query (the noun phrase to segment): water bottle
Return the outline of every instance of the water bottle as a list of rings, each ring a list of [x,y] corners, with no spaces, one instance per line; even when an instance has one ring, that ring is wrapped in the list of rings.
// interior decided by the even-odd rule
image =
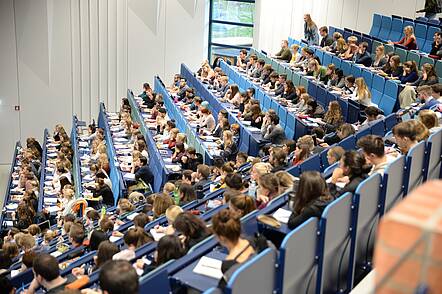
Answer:
[[[106,208],[104,204],[101,209],[101,219],[103,219],[106,214]]]
[[[253,198],[256,198],[256,191],[257,189],[256,182],[252,180],[249,186],[248,191],[248,195]]]

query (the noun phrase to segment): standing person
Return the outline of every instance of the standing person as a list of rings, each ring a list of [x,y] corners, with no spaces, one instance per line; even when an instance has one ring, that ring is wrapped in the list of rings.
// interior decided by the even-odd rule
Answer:
[[[425,12],[425,14],[424,16],[429,19],[433,19],[436,18],[436,14],[442,12],[442,6],[440,0],[426,0],[425,3],[424,8],[420,10],[416,11],[416,13],[420,13]]]
[[[311,14],[305,14],[304,17],[304,38],[307,42],[309,46],[312,45],[318,45],[319,43],[319,38],[317,25],[313,21],[310,15]]]

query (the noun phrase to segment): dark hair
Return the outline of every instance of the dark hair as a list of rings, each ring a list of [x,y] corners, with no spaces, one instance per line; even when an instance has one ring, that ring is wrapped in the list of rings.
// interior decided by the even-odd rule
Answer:
[[[3,293],[11,293],[14,289],[14,287],[11,282],[6,275],[2,275],[1,277],[0,275],[0,289],[2,289],[2,291],[6,291]]]
[[[345,80],[353,84],[355,81],[355,77],[352,75],[350,75],[346,77]]]
[[[144,89],[150,89],[150,87],[149,83],[144,83],[143,86]]]
[[[368,168],[364,165],[366,164],[365,157],[356,151],[352,150],[348,150],[350,151],[346,151],[341,159],[343,162],[344,166],[348,167],[350,170],[349,176],[354,177],[361,176],[366,173],[367,169]]]
[[[144,229],[145,225],[150,222],[149,216],[145,213],[139,213],[133,220],[135,227],[140,227]]]
[[[204,164],[199,164],[197,167],[197,172],[201,174],[204,179],[208,179],[210,175],[210,170],[209,166],[208,166]]]
[[[367,135],[358,140],[357,145],[360,149],[361,147],[365,153],[370,154],[374,154],[378,157],[380,157],[384,156],[385,152],[385,145],[383,139],[379,136],[371,135]]]
[[[320,31],[327,33],[328,33],[328,28],[325,26],[323,26],[319,28],[319,32]]]
[[[247,50],[245,49],[241,49],[240,52],[247,55]]]
[[[189,202],[197,199],[196,193],[194,189],[191,185],[184,183],[182,184],[181,184],[179,188],[179,192],[183,194],[181,201],[185,202]]]
[[[272,163],[271,163],[273,167],[276,167],[285,166],[285,161],[287,157],[287,154],[282,148],[278,147],[274,147],[271,152],[272,158],[273,159]]]
[[[224,109],[223,109],[220,111],[219,112],[223,117],[228,118],[228,112]]]
[[[36,275],[38,275],[42,276],[45,280],[50,282],[59,277],[60,271],[58,262],[56,258],[49,254],[45,253],[40,253],[40,254],[36,256],[33,262],[33,269]]]
[[[256,204],[253,198],[247,195],[241,195],[243,194],[230,198],[230,204],[237,210],[241,211],[241,217],[255,210],[256,208]]]
[[[195,215],[190,212],[183,212],[178,215],[173,223],[173,227],[182,234],[188,238],[186,238],[187,246],[189,238],[194,239],[199,239],[209,234],[209,231],[202,219]]]
[[[83,225],[78,223],[73,223],[69,231],[69,236],[75,243],[82,244],[85,237],[85,231]]]
[[[368,106],[364,111],[367,116],[376,116],[380,114],[381,112],[377,107],[373,106]]]
[[[223,209],[216,214],[212,217],[212,226],[214,233],[218,236],[225,238],[231,242],[235,244],[237,243],[239,238],[241,234],[241,224],[240,220],[239,215],[231,210],[227,209]]]
[[[136,227],[135,228],[131,228],[126,232],[124,236],[124,240],[125,244],[134,246],[137,248],[152,241],[152,239],[148,236],[144,230],[144,228]]]
[[[329,200],[331,199],[326,182],[319,172],[315,171],[306,171],[301,174],[296,194],[296,198],[294,206],[294,210],[298,215],[302,212],[304,208],[317,199],[323,197]]]
[[[413,124],[408,121],[404,121],[406,122],[401,122],[394,126],[392,130],[394,136],[405,137],[406,137],[413,141],[417,140],[417,135],[418,135]]]
[[[244,184],[242,179],[241,175],[240,175],[236,173],[234,173],[226,175],[225,179],[225,183],[227,187],[233,189],[237,190],[241,190],[242,189]]]
[[[157,248],[157,255],[156,264],[157,266],[165,263],[170,260],[179,258],[185,255],[185,251],[181,241],[177,236],[171,235],[166,235],[161,238],[158,243]]]
[[[98,247],[96,263],[96,265],[98,268],[102,266],[106,261],[112,260],[113,256],[119,252],[120,251],[117,245],[107,240],[102,242],[101,242]]]
[[[192,180],[192,175],[193,171],[191,170],[185,170],[182,172],[182,176],[185,180],[186,179],[190,181]]]
[[[140,161],[143,166],[147,165],[147,158],[143,156],[140,156],[139,161],[140,159]]]
[[[241,158],[246,162],[248,158],[248,155],[244,152],[238,152],[237,154],[237,158]]]
[[[368,43],[367,42],[363,42],[359,44],[366,49],[368,48]]]
[[[139,278],[137,273],[133,266],[128,261],[120,260],[114,261],[109,261],[104,264],[101,268],[99,279],[100,288],[104,291],[106,291],[110,294],[137,294],[139,291]]]
[[[99,230],[94,230],[91,235],[90,237],[89,244],[89,248],[91,251],[96,250],[98,249],[100,244],[104,241],[108,240],[108,238],[106,234],[103,231]]]
[[[35,258],[37,255],[35,251],[31,250],[29,250],[24,253],[22,257],[22,262],[26,267],[27,268],[31,268],[33,266],[33,262]]]
[[[8,253],[4,250],[0,250],[0,269],[9,269],[12,264],[12,260]],[[17,248],[17,246],[15,243],[15,247]],[[18,249],[17,252],[18,254]]]
[[[99,220],[100,219],[100,215],[99,212],[94,209],[93,210],[89,210],[86,214],[87,218],[91,219],[93,221]]]

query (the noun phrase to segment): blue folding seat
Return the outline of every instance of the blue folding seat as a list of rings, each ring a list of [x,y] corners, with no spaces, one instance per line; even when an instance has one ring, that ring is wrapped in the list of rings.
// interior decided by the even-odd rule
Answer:
[[[423,64],[428,63],[432,65],[434,65],[435,60],[433,58],[425,56],[421,56],[420,64],[419,65],[419,69]]]
[[[320,61],[321,66],[323,63],[323,61],[324,51],[320,50],[317,50],[315,54],[319,59]]]
[[[418,49],[420,49],[424,48],[424,46],[427,34],[428,27],[424,24],[416,23],[415,26],[415,34],[418,46]]]
[[[265,95],[264,98],[264,103],[263,107],[264,111],[268,111],[270,109],[271,103],[271,98],[269,96]]]
[[[271,101],[270,108],[274,110],[275,110],[276,113],[278,113],[278,108],[279,104],[274,100],[272,99]]]
[[[384,122],[383,120],[379,120],[373,123],[372,122],[371,129],[371,134],[383,137],[385,133],[385,127]]]
[[[344,29],[344,33],[343,36],[345,40],[348,40],[348,37],[352,36],[352,34],[353,36],[352,31],[348,31],[347,29]]]
[[[327,66],[332,63],[332,55],[326,52],[325,51],[323,58],[322,66],[323,64],[323,66]]]
[[[361,67],[357,66],[356,64],[352,64],[351,73],[355,78],[361,77],[362,75],[361,71]]]
[[[398,87],[397,83],[395,83],[391,81],[387,81],[385,87],[386,89],[390,89],[389,94],[385,93],[383,95],[379,104],[378,103],[379,108],[383,110],[384,114],[388,115],[392,113],[395,108],[397,101],[397,95]],[[394,96],[389,95],[392,93],[394,94],[394,91],[396,91],[396,95]]]
[[[402,199],[405,193],[404,188],[404,178],[403,176],[405,168],[405,156],[400,156],[388,165],[386,169],[384,174],[381,195],[380,208],[380,212],[381,216],[385,213],[389,211],[396,203]]]
[[[395,54],[399,56],[402,63],[406,61],[407,61],[408,52],[409,51],[404,49],[397,47],[395,49]]]
[[[360,183],[355,192],[352,203],[353,208],[352,221],[352,226],[354,230],[354,236],[351,250],[354,254],[354,270],[352,276],[357,277],[369,272],[371,270],[372,266],[374,243],[380,217],[379,208],[379,204],[381,201],[381,189],[382,175],[375,173],[361,183]]]
[[[348,101],[347,101],[343,99],[337,99],[337,100],[340,105],[342,112],[343,115],[346,122],[348,119]]]
[[[442,61],[438,60],[437,62],[436,60],[435,68],[437,75],[439,78],[442,77]]]
[[[321,160],[319,155],[313,155],[300,164],[300,171],[301,173],[307,171],[316,171],[320,172],[321,170]]]
[[[317,102],[323,106],[324,108],[328,105],[327,100],[327,90],[319,86],[317,89],[316,98]]]
[[[294,85],[294,86],[298,86],[300,83],[300,75],[298,73],[294,72],[293,71],[292,81]]]
[[[378,37],[379,38],[383,40],[388,40],[390,34],[392,23],[392,18],[388,16],[382,16],[382,20],[381,27],[379,32]]]
[[[290,113],[287,114],[286,123],[286,132],[287,138],[292,139],[294,138],[295,132],[296,123],[296,119],[294,115]]]
[[[327,154],[329,149],[324,149],[326,150],[321,151],[321,153],[319,154],[321,162],[321,168],[324,170],[329,167],[329,163],[327,158]]]
[[[385,131],[387,132],[391,131],[393,127],[397,124],[398,120],[396,113],[391,113],[393,114],[387,115],[384,119],[385,127]]]
[[[385,79],[382,77],[378,75],[374,75],[373,78],[371,94],[372,92],[372,102],[375,104],[379,104],[380,101],[382,97],[384,90],[385,83]]]
[[[407,60],[408,61],[415,61],[417,66],[419,65],[421,57],[420,54],[417,53],[412,51],[408,51]],[[430,46],[431,48],[431,43]]]
[[[351,222],[352,218],[352,197],[351,193],[345,193],[327,206],[322,214],[319,225],[320,230],[319,237],[320,235],[318,255],[318,273],[316,293],[349,293],[352,287],[353,259],[354,253],[348,245],[353,243],[354,235]]]
[[[318,88],[317,84],[310,81],[308,83],[307,93],[311,96],[314,97],[316,97],[317,88]]]
[[[410,192],[422,183],[428,166],[428,161],[427,163],[425,159],[426,149],[426,142],[422,141],[411,148],[406,156],[406,171],[403,173],[405,186],[405,192],[408,193]]]
[[[343,60],[340,67],[342,70],[345,76],[350,75],[351,73],[351,68],[352,66],[350,62],[349,61],[345,61]]]
[[[370,31],[370,35],[372,36],[376,36],[376,38],[379,34],[379,33],[381,26],[382,20],[382,16],[378,14],[373,14],[372,25]]]
[[[260,102],[260,105],[262,105],[264,100],[264,92],[260,89],[256,89],[256,96],[255,94],[256,99]]]
[[[336,67],[337,68],[341,68],[341,62],[342,62],[340,58],[336,56],[333,56],[332,58],[332,62]]]
[[[329,26],[329,34],[332,35],[333,35],[333,34],[336,30],[336,28],[332,26]]]
[[[383,45],[380,41],[374,40],[373,39],[372,48],[372,53],[375,53],[376,48],[381,45]]]
[[[346,118],[348,123],[355,123],[358,121],[360,113],[360,108],[359,103],[352,101],[354,100],[349,100],[348,103],[348,107],[347,118]]]
[[[280,119],[280,124],[281,124],[283,128],[285,128],[287,124],[287,109],[283,106],[279,105],[278,108],[278,115]]]
[[[392,18],[391,30],[388,39],[394,41],[398,41],[401,39],[403,32],[403,20],[399,18],[395,17]]]
[[[356,136],[356,140],[359,140],[361,138],[371,134],[371,127],[368,126],[358,130],[358,132],[354,135]]]
[[[432,46],[434,34],[440,30],[438,27],[429,25],[428,28],[427,33],[425,38],[425,42],[424,46],[419,48],[420,50],[426,53],[430,53]]]
[[[338,146],[340,146],[345,150],[350,150],[355,149],[356,143],[356,137],[354,135],[350,135],[350,136],[344,139],[338,143]]]
[[[362,75],[361,75],[367,85],[368,88],[370,89],[372,86],[373,79],[373,75],[370,71],[366,69],[362,69]]]
[[[318,219],[312,217],[306,221],[287,235],[282,242],[280,249],[279,260],[277,270],[277,288],[275,293],[310,293],[315,293],[316,282],[316,278],[308,279],[304,278],[313,274],[317,269],[316,250],[318,235],[317,236],[318,226]],[[297,250],[302,247],[304,250]]]
[[[441,161],[442,157],[441,158],[442,150],[442,130],[440,130],[430,136],[427,142],[427,155],[428,167],[425,176],[424,180],[435,179],[439,179],[441,175],[441,165],[442,165]]]
[[[439,26],[441,25],[441,23],[439,19],[429,19],[428,21],[428,25]]]

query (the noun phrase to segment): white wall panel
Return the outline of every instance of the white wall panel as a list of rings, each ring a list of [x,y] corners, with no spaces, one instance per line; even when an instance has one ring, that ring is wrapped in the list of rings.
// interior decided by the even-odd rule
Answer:
[[[0,123],[1,136],[8,130],[7,139],[0,142],[0,163],[10,161],[10,152],[14,142],[21,136],[22,141],[28,136],[34,136],[41,139],[44,128],[52,129],[56,123],[64,123],[69,130],[73,113],[77,114],[79,118],[88,121],[97,116],[99,101],[103,101],[109,110],[113,111],[118,109],[120,98],[126,95],[128,86],[139,92],[143,82],[152,82],[153,76],[158,74],[166,81],[170,80],[183,61],[195,69],[207,55],[208,9],[208,0],[23,0],[1,0],[0,5],[0,103],[1,110]],[[16,113],[13,109],[13,105],[21,105],[21,111]],[[1,128],[12,123],[14,128]]]

